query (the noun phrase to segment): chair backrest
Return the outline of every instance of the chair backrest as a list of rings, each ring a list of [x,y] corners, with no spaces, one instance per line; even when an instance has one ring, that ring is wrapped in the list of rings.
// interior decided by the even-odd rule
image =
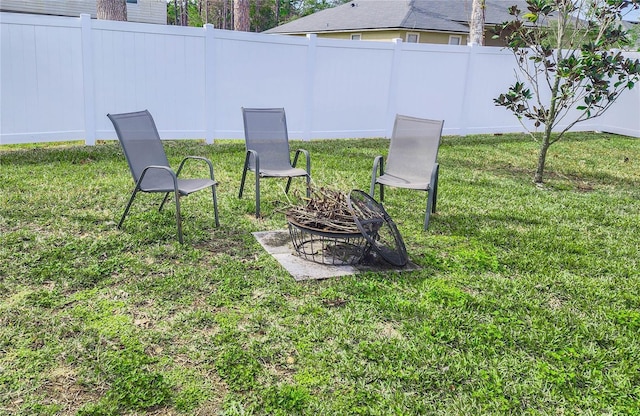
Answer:
[[[409,116],[397,115],[396,117],[385,168],[385,173],[404,178],[410,178],[419,181],[429,180],[432,171],[437,161],[437,157],[444,121],[424,119]]]
[[[151,165],[162,166],[170,166],[154,121],[150,113],[146,110],[136,112],[107,115],[113,124],[131,171],[134,181],[137,182],[144,168]],[[150,172],[145,177],[144,182],[147,183],[153,182],[154,176],[158,176],[155,180],[167,175],[160,172]]]
[[[290,150],[288,139],[288,135],[285,112],[283,108],[242,108],[246,149],[257,151],[260,161],[260,169],[273,170],[282,170],[291,168]],[[250,168],[255,169],[255,162],[251,156],[250,161]]]

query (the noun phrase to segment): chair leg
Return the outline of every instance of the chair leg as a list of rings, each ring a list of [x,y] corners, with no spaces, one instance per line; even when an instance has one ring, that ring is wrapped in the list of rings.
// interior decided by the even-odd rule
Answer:
[[[124,212],[119,222],[117,228],[121,228],[122,225],[126,216],[127,215],[135,197],[139,189],[136,187],[132,193]]]
[[[285,193],[288,193],[293,178],[292,177],[288,177],[287,183],[285,189]]]
[[[259,190],[260,168],[259,157],[257,153],[251,150],[247,150],[241,182],[238,198],[241,198],[243,191],[245,183],[247,171],[249,170],[249,166],[250,158],[253,154],[254,160],[255,166],[254,166],[256,178],[255,179],[256,205],[256,218],[260,218],[260,188]]]
[[[377,176],[382,176],[384,172],[384,158],[381,156],[377,156],[374,160],[371,178],[370,189],[369,195],[374,199],[375,193],[375,186],[377,182]],[[383,184],[379,182],[380,194],[380,201],[382,202],[384,199],[384,195]]]
[[[175,197],[176,211],[176,221],[177,225],[178,237],[180,243],[183,244],[183,238],[181,221],[180,206],[180,196],[178,191],[174,192]]]
[[[256,218],[260,218],[260,176],[258,172],[258,170],[256,170],[255,175],[255,186],[256,206],[256,210],[255,208],[256,214]]]
[[[430,218],[430,214],[435,211],[434,207],[435,203],[434,204],[435,201],[433,189],[428,189],[430,190],[427,190],[428,195],[427,196],[427,200],[425,217],[424,226],[424,230],[427,230],[429,223]]]
[[[309,199],[311,194],[310,185],[310,179],[311,181],[310,172],[310,155],[308,151],[302,149],[298,149],[295,154],[292,165],[292,167],[296,167],[298,159],[301,153],[305,155],[306,161],[306,195]],[[288,177],[287,186],[286,184],[285,193],[288,193],[293,177]]]
[[[369,195],[373,198],[375,199],[375,187],[376,183],[374,178],[371,185]],[[383,202],[384,200],[384,185],[380,183],[378,183],[379,188],[380,192],[380,200],[378,201]]]
[[[425,217],[424,230],[427,230],[431,213],[436,213],[437,190],[438,186],[439,170],[439,164],[436,164],[431,174],[430,185],[428,190],[427,203]]]
[[[212,195],[214,210],[215,221],[216,227],[219,227],[219,219],[217,203],[217,197],[216,192],[215,185],[211,186],[212,191]]]
[[[306,175],[306,194],[307,198],[310,198],[311,194],[310,183],[311,178],[310,175]],[[285,189],[285,193],[288,193],[290,188],[291,183],[293,178],[292,177],[288,177],[287,184]]]
[[[435,168],[435,175],[433,179],[432,178],[432,183],[431,185],[433,194],[432,213],[436,213],[437,193],[438,189],[439,169],[439,164],[437,164]]]
[[[162,211],[163,207],[167,201],[169,197],[170,192],[167,192],[164,197],[162,202],[159,207],[159,211]]]
[[[238,198],[241,198],[243,193],[243,188],[244,188],[247,171],[248,167],[247,168],[247,164],[245,161],[245,166],[243,170],[243,174],[242,175],[240,188],[238,196]]]
[[[437,194],[437,185],[432,191],[433,194],[432,211],[430,212],[434,213],[436,212]]]

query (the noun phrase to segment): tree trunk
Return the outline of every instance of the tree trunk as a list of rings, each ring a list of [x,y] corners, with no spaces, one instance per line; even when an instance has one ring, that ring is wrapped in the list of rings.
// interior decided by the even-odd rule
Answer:
[[[234,0],[234,30],[239,31],[250,31],[249,8],[249,0]]]
[[[223,0],[223,12],[222,19],[223,19],[221,28],[226,30],[227,28],[228,30],[227,23],[228,5],[227,1],[229,0]]]
[[[185,0],[181,3],[183,4],[181,21],[181,25],[184,26],[188,26],[188,12],[189,4],[188,0]]]
[[[127,7],[126,0],[97,0],[96,3],[97,15],[97,19],[104,20],[127,21]]]
[[[550,137],[546,134],[542,141],[539,149],[537,165],[536,171],[534,179],[534,183],[539,184],[543,184],[543,177],[546,160],[547,153],[550,146]]]
[[[546,116],[543,121],[545,126],[544,134],[539,151],[536,173],[534,179],[534,183],[539,184],[543,184],[543,176],[546,160],[547,152],[552,143],[553,126],[554,126],[557,114],[557,102],[560,89],[561,79],[562,77],[556,72],[553,85],[551,89],[550,106]],[[563,56],[561,50],[556,50],[557,62],[561,61]]]
[[[470,20],[469,45],[484,45],[484,40],[485,0],[473,0],[471,17]]]

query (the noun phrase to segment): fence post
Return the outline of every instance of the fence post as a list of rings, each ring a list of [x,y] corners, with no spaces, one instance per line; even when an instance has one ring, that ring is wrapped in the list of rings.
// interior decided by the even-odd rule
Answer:
[[[401,38],[396,38],[391,41],[395,44],[394,45],[392,60],[391,64],[390,77],[388,89],[388,96],[386,120],[386,137],[390,138],[392,135],[394,122],[397,111],[398,81],[401,60],[403,43]]]
[[[96,141],[95,99],[94,89],[92,45],[92,27],[91,16],[88,14],[80,14],[81,34],[82,65],[83,81],[82,91],[84,99],[84,118],[85,144],[93,146]]]
[[[304,123],[303,140],[310,140],[312,136],[313,118],[314,110],[313,106],[314,100],[314,90],[316,67],[317,41],[317,34],[307,34],[306,36],[308,41],[306,79],[304,102]]]
[[[216,50],[215,45],[216,41],[215,34],[215,27],[211,24],[204,24],[205,36],[205,104],[204,114],[205,118],[205,142],[211,145],[214,141],[216,128],[216,123],[217,117],[215,109],[216,97]]]

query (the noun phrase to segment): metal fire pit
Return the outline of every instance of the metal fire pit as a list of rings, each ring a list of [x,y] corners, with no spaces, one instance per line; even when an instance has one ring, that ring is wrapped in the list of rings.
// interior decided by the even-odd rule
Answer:
[[[318,263],[328,265],[354,265],[358,263],[368,254],[371,249],[371,245],[367,240],[360,232],[354,233],[329,232],[308,227],[297,223],[290,218],[287,218],[289,231],[292,243],[295,250],[298,255],[308,260]]]

